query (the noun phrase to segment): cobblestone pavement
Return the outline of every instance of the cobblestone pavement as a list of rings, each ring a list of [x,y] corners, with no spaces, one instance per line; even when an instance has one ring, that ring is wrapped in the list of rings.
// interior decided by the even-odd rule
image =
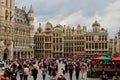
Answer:
[[[81,79],[81,74],[80,72],[79,80],[100,80],[96,78],[87,78],[86,74],[88,73],[85,73],[84,75],[84,79]],[[59,62],[58,67],[59,65],[58,72],[57,76],[61,74],[62,72],[61,68],[65,67],[64,66],[64,64],[60,63]],[[39,73],[37,77],[37,80],[42,80],[41,71],[39,68]],[[69,76],[67,72],[65,75],[64,75],[67,80],[69,80]],[[33,80],[33,78],[30,74],[28,77],[28,80]],[[50,80],[50,75],[49,77],[47,73],[46,78],[46,80]],[[75,75],[75,73],[73,73],[73,80],[76,80]],[[18,73],[17,80],[20,80],[19,75]],[[0,69],[0,73],[3,73],[2,69],[1,71]]]
[[[57,65],[59,66],[58,71],[58,72],[57,76],[61,74],[62,72],[61,68],[65,67],[63,66],[65,65],[61,63]],[[81,75],[79,76],[79,80],[98,80],[100,79],[92,78],[87,78],[86,76],[86,72],[84,76],[85,78],[86,79],[81,79]],[[39,74],[38,75],[37,80],[42,80],[41,71],[42,70],[39,70]],[[67,73],[63,76],[65,76],[67,80],[69,80],[69,75]],[[47,75],[46,78],[46,80],[50,80],[50,76]],[[29,74],[29,79],[27,80],[32,80],[32,76],[30,75]],[[75,76],[75,72],[73,75],[73,80],[76,80]]]

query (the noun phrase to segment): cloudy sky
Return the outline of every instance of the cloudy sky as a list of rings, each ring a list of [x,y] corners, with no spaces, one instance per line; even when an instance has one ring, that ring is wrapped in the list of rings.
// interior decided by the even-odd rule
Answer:
[[[36,27],[37,29],[39,21],[41,23],[43,28],[44,28],[46,22],[48,21],[52,23],[53,25],[54,26],[58,24],[64,25],[68,25],[72,27],[76,27],[79,23],[82,26],[87,26],[88,29],[92,29],[91,24],[97,19],[98,21],[101,25],[101,27],[107,29],[109,32],[109,37],[113,38],[119,30],[120,26],[120,0],[16,0],[16,5],[20,8],[25,5],[26,5],[27,9],[27,12],[31,4],[33,5],[34,10],[35,22],[34,20],[35,25],[35,29]]]

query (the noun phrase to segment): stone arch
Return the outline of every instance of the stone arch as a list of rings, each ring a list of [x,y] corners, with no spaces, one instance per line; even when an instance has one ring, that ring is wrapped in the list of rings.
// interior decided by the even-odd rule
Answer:
[[[7,47],[4,51],[3,56],[3,60],[7,60],[9,57],[9,51]]]
[[[24,58],[27,58],[27,52],[25,50]]]
[[[13,58],[14,60],[17,56],[16,51],[14,51],[13,54]]]
[[[23,58],[23,50],[21,53],[21,58]]]
[[[28,53],[28,57],[30,60],[30,50]]]
[[[18,52],[18,59],[20,59],[20,52]]]

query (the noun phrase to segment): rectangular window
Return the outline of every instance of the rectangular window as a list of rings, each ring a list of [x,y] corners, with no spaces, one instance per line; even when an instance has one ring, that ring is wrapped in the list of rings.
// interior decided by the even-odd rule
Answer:
[[[53,51],[55,51],[55,46],[53,46]]]
[[[60,38],[60,44],[62,42],[62,38]]]
[[[89,43],[89,49],[91,49],[91,43]]]
[[[55,38],[53,38],[53,43],[55,43]]]
[[[92,35],[92,41],[94,41],[94,37]]]
[[[99,49],[101,49],[101,43],[99,43]]]
[[[107,40],[107,36],[105,36],[105,40]]]
[[[99,36],[99,40],[101,41],[101,36]]]
[[[88,36],[86,36],[86,41],[88,41]]]
[[[102,42],[104,40],[104,36],[102,36]]]
[[[104,43],[102,43],[102,49],[104,49]]]
[[[95,43],[95,49],[98,49],[98,43]]]
[[[107,49],[107,43],[105,43],[105,49]]]
[[[58,37],[56,40],[56,43],[58,43]]]
[[[88,49],[88,43],[86,43],[86,49]]]
[[[89,36],[89,41],[91,41],[91,36]]]
[[[62,45],[60,45],[60,51],[62,51]]]
[[[92,43],[92,49],[94,49],[94,43]]]

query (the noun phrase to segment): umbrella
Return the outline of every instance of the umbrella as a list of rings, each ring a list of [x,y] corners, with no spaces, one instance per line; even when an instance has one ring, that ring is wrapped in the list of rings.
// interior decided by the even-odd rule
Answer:
[[[109,57],[104,56],[100,56],[95,58],[92,60],[99,61],[110,61],[112,59]]]
[[[120,56],[113,58],[112,60],[117,62],[120,61]]]

